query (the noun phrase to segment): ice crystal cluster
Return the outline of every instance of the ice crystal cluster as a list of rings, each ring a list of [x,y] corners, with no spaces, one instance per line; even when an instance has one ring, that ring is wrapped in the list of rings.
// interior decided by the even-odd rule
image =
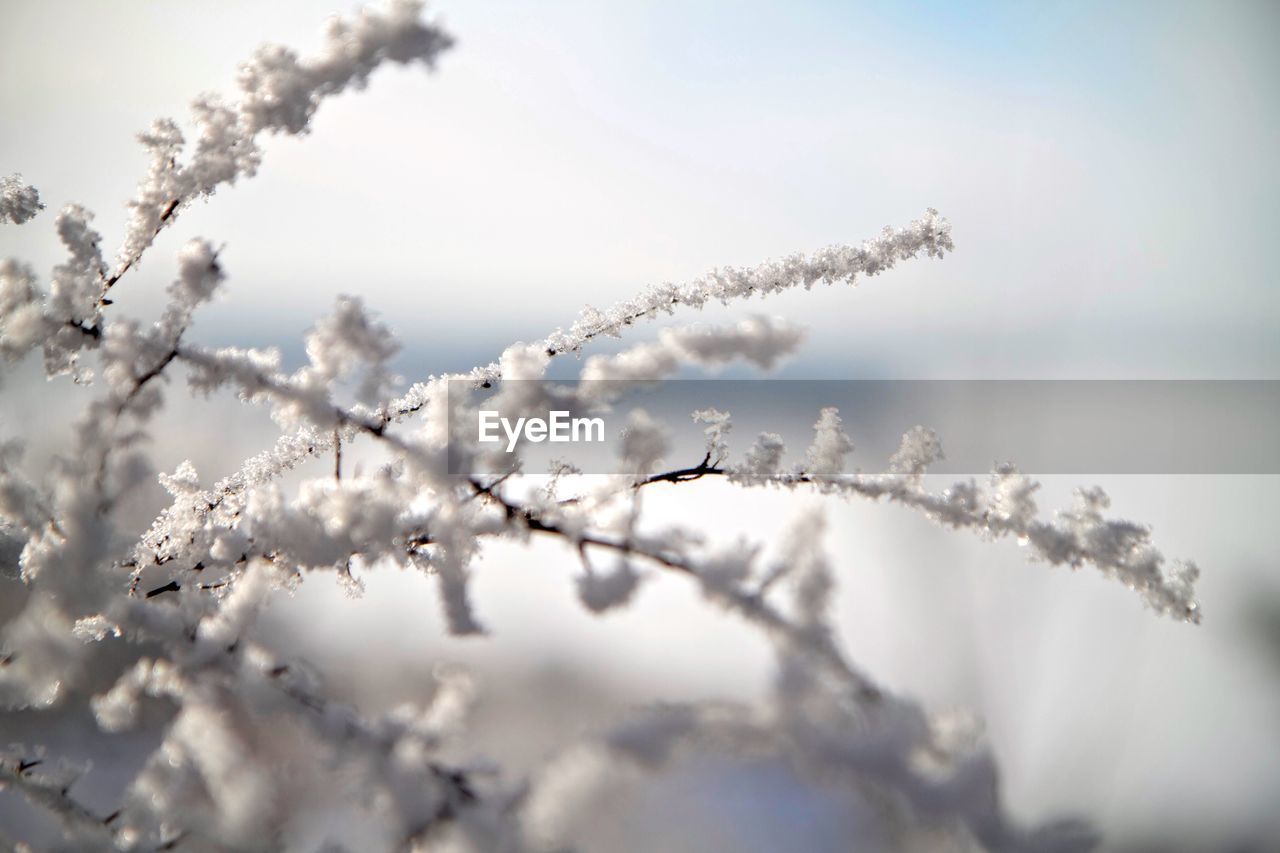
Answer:
[[[16,174],[0,178],[0,223],[20,224],[29,220],[37,214],[43,207],[39,200],[39,195],[37,189],[22,182],[21,176]]]
[[[986,479],[931,492],[924,477],[943,449],[925,427],[908,432],[884,475],[845,473],[852,442],[833,407],[817,412],[812,446],[793,454],[771,433],[734,447],[730,412],[696,411],[708,439],[704,459],[664,471],[668,443],[660,424],[637,414],[621,446],[627,474],[603,478],[553,477],[549,486],[515,461],[501,477],[480,474],[483,449],[444,404],[448,381],[463,378],[533,412],[539,402],[508,380],[540,378],[552,360],[647,319],[817,284],[851,284],[917,257],[941,258],[953,248],[949,223],[935,211],[856,246],[838,246],[746,268],[720,268],[687,285],[657,285],[607,310],[588,309],[572,324],[461,376],[430,376],[393,398],[394,335],[355,297],[343,297],[306,339],[307,364],[288,372],[274,351],[196,346],[183,336],[195,312],[230,280],[213,242],[194,238],[179,251],[164,312],[150,325],[126,318],[128,272],[190,203],[256,171],[263,133],[303,134],[324,98],[365,83],[380,64],[417,63],[430,69],[452,39],[411,0],[331,22],[321,52],[307,57],[277,45],[262,48],[240,69],[238,99],[203,97],[193,103],[191,142],[173,121],[160,120],[139,137],[152,156],[119,251],[108,260],[88,210],[70,204],[53,219],[66,259],[45,276],[15,258],[0,261],[0,354],[9,364],[39,350],[49,378],[68,373],[96,389],[69,446],[35,479],[24,477],[19,444],[0,444],[0,587],[26,601],[0,637],[0,714],[36,714],[81,701],[106,733],[152,726],[154,749],[107,814],[89,810],[75,796],[79,772],[35,744],[0,746],[0,784],[57,818],[68,850],[288,849],[307,806],[303,780],[321,779],[377,827],[362,849],[564,850],[572,847],[588,794],[629,773],[659,774],[703,756],[749,756],[773,762],[844,801],[860,818],[862,848],[1079,850],[1094,844],[1088,827],[1069,821],[1041,827],[1014,826],[1001,809],[994,760],[972,730],[882,690],[836,643],[829,610],[838,572],[821,548],[823,520],[816,510],[798,514],[778,559],[764,564],[759,547],[715,545],[691,530],[652,531],[641,524],[640,499],[715,476],[746,489],[774,488],[900,504],[948,527],[1025,542],[1030,557],[1051,565],[1091,566],[1136,591],[1157,612],[1196,622],[1195,566],[1166,561],[1143,526],[1110,518],[1102,491],[1082,489],[1075,505],[1046,520],[1035,503],[1036,484],[1012,466],[999,467]],[[269,598],[320,572],[350,584],[353,572],[398,565],[434,576],[449,631],[459,635],[499,631],[468,591],[480,546],[497,539],[561,541],[566,559],[581,562],[575,593],[593,614],[626,606],[640,583],[690,583],[716,608],[759,629],[777,652],[775,687],[755,704],[665,705],[642,709],[523,777],[487,763],[446,760],[444,750],[465,728],[473,684],[464,672],[443,671],[428,705],[374,715],[334,698],[309,668],[257,639],[253,627]],[[244,403],[267,407],[284,431],[277,443],[219,482],[207,483],[188,462],[160,479],[173,500],[148,527],[129,526],[118,505],[139,483],[147,425],[178,380],[196,394],[232,388]],[[767,370],[801,343],[799,326],[754,314],[734,325],[674,327],[617,354],[586,356],[581,376],[612,381],[613,394],[689,366],[743,362]],[[37,192],[14,177],[0,181],[0,222],[21,224],[40,213]],[[354,441],[380,447],[387,464],[361,475],[335,471],[333,455]],[[312,458],[327,460],[297,489],[284,490],[279,477]],[[110,685],[95,696],[81,687],[89,674]]]

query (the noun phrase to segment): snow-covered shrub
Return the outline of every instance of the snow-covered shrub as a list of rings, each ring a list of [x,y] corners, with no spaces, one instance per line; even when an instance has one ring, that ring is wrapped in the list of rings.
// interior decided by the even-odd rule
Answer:
[[[195,101],[190,142],[174,121],[159,120],[139,138],[152,157],[116,257],[105,257],[89,211],[71,204],[53,221],[67,258],[44,278],[18,259],[0,260],[0,354],[11,363],[39,349],[49,378],[68,373],[99,390],[77,423],[74,441],[36,481],[23,476],[18,444],[0,445],[0,589],[24,585],[26,605],[5,627],[0,658],[0,705],[29,714],[74,700],[89,671],[113,684],[87,702],[101,729],[115,733],[147,724],[144,705],[168,706],[158,744],[109,815],[91,812],[69,790],[81,768],[64,766],[37,745],[0,747],[0,782],[59,819],[69,849],[276,849],[305,810],[297,778],[325,778],[382,827],[367,849],[460,845],[480,850],[565,849],[592,791],[630,773],[662,774],[697,754],[758,758],[845,799],[866,847],[978,847],[995,850],[1076,850],[1094,843],[1088,828],[1071,822],[1030,829],[1014,826],[1001,811],[994,760],[968,726],[929,712],[875,684],[836,643],[829,615],[835,572],[821,546],[823,519],[815,510],[799,514],[777,560],[763,563],[755,546],[714,546],[687,529],[656,535],[642,527],[640,499],[656,486],[720,477],[745,489],[766,487],[901,504],[947,527],[1024,541],[1032,558],[1053,565],[1092,566],[1136,591],[1158,613],[1198,622],[1194,564],[1166,562],[1142,526],[1105,517],[1106,495],[1081,489],[1076,505],[1046,520],[1034,502],[1036,484],[1011,466],[934,493],[923,477],[942,451],[938,436],[920,426],[906,434],[885,475],[844,473],[852,443],[833,407],[815,413],[814,442],[792,468],[780,437],[766,432],[737,454],[730,441],[731,414],[710,409],[694,413],[708,435],[705,458],[664,469],[668,445],[658,422],[635,416],[623,444],[626,476],[541,480],[524,471],[517,455],[501,477],[478,474],[482,448],[444,405],[450,380],[507,393],[506,405],[536,409],[510,382],[541,378],[551,361],[645,320],[802,287],[851,284],[917,257],[941,258],[953,248],[949,223],[935,211],[855,246],[837,246],[745,268],[720,268],[687,285],[658,285],[605,311],[587,309],[575,323],[464,374],[428,377],[396,395],[388,364],[398,349],[390,328],[371,317],[358,296],[344,297],[306,339],[307,364],[286,372],[277,352],[193,345],[184,336],[194,314],[229,278],[213,242],[194,239],[181,248],[163,316],[149,326],[124,316],[125,276],[190,204],[258,169],[263,133],[302,134],[324,98],[363,83],[384,62],[432,66],[452,39],[411,0],[392,0],[384,7],[331,23],[321,52],[305,57],[279,46],[262,47],[240,70],[238,98]],[[464,725],[473,685],[463,672],[442,671],[430,704],[375,716],[336,701],[304,665],[255,639],[250,630],[270,596],[297,583],[303,570],[323,570],[350,584],[353,567],[405,566],[435,576],[450,632],[471,635],[494,629],[468,591],[477,552],[486,540],[558,539],[583,568],[576,587],[583,606],[594,613],[627,606],[638,585],[666,575],[695,586],[710,604],[760,630],[777,650],[776,687],[755,705],[701,704],[648,708],[587,742],[566,745],[560,758],[529,778],[442,758],[442,746]],[[196,393],[232,388],[246,404],[266,406],[284,431],[276,444],[218,483],[206,483],[188,462],[161,480],[173,500],[145,530],[128,525],[117,508],[138,482],[140,443],[174,376]],[[692,366],[744,362],[766,371],[800,344],[802,331],[784,319],[755,315],[729,326],[677,326],[618,354],[586,357],[581,377],[608,380],[613,394]],[[0,222],[23,223],[40,213],[38,194],[15,177],[0,181]],[[354,441],[376,444],[387,463],[370,474],[343,475],[340,450]],[[277,482],[285,471],[338,453],[340,458],[290,494]],[[338,392],[356,383],[354,405]]]

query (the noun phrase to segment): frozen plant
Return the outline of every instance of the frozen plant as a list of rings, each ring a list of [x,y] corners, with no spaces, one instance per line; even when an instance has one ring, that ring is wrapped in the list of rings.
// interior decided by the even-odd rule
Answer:
[[[1089,827],[1070,821],[1034,828],[1015,826],[1001,808],[995,762],[969,725],[930,712],[874,683],[837,644],[829,610],[837,572],[821,546],[823,519],[817,511],[800,512],[776,559],[764,561],[760,544],[707,542],[695,530],[646,528],[640,501],[661,499],[658,487],[718,477],[747,489],[767,487],[902,504],[945,526],[1025,541],[1032,558],[1052,565],[1091,566],[1131,587],[1158,613],[1198,622],[1194,564],[1165,561],[1143,526],[1109,518],[1101,490],[1081,489],[1076,505],[1046,521],[1034,501],[1036,484],[1010,465],[936,493],[923,478],[943,449],[931,430],[913,429],[882,476],[844,473],[852,443],[833,407],[821,410],[803,462],[790,465],[781,438],[766,433],[735,457],[729,412],[695,412],[708,437],[704,459],[672,468],[663,427],[640,413],[627,426],[622,476],[590,481],[562,463],[549,484],[514,462],[500,478],[481,474],[488,449],[445,403],[448,382],[461,380],[502,397],[505,413],[535,415],[543,401],[517,381],[541,378],[552,360],[647,319],[817,284],[851,284],[919,256],[941,258],[953,248],[949,223],[935,211],[856,246],[838,246],[745,268],[721,268],[685,285],[659,285],[606,310],[587,309],[576,322],[462,375],[431,376],[390,398],[395,338],[356,296],[344,297],[306,338],[307,364],[287,372],[276,352],[194,345],[184,336],[193,314],[229,281],[224,260],[208,239],[183,245],[161,319],[148,325],[121,315],[122,280],[191,203],[257,170],[263,133],[302,134],[324,98],[362,84],[385,62],[432,66],[453,40],[411,0],[392,2],[331,23],[317,55],[266,46],[241,67],[236,99],[201,98],[193,104],[191,143],[173,120],[160,120],[139,137],[153,160],[130,206],[133,216],[114,260],[105,257],[89,211],[71,204],[53,222],[67,257],[44,278],[18,259],[0,260],[0,354],[10,364],[39,349],[49,378],[68,373],[98,392],[79,416],[73,442],[38,477],[26,476],[18,443],[0,444],[0,588],[26,603],[2,628],[0,714],[43,714],[79,702],[109,734],[152,726],[151,751],[108,814],[82,806],[74,788],[83,771],[32,745],[0,745],[0,783],[57,819],[68,850],[277,849],[290,847],[318,784],[377,827],[362,849],[562,850],[572,846],[596,792],[629,774],[662,774],[706,756],[748,757],[777,766],[845,803],[866,846],[1066,851],[1092,847]],[[670,574],[694,585],[707,602],[758,629],[777,651],[775,687],[756,703],[650,707],[581,743],[569,744],[543,769],[524,779],[487,764],[445,760],[444,745],[459,742],[475,686],[465,672],[440,670],[430,703],[376,715],[336,700],[303,661],[289,659],[252,630],[269,600],[319,570],[355,587],[353,568],[408,567],[436,577],[448,630],[459,635],[499,631],[468,591],[480,546],[496,539],[557,539],[581,565],[576,594],[592,614],[627,606],[638,586]],[[284,431],[277,443],[227,478],[207,484],[189,462],[160,478],[173,500],[148,527],[131,526],[120,507],[147,470],[141,442],[170,384],[181,376],[194,394],[230,387],[247,404],[266,406]],[[785,320],[757,314],[731,326],[677,326],[615,355],[588,355],[580,373],[608,386],[585,385],[573,407],[598,404],[593,387],[618,395],[687,366],[743,362],[767,370],[801,343],[802,331]],[[0,184],[0,221],[22,224],[41,209],[35,189],[7,177]],[[343,474],[340,453],[356,440],[376,444],[387,463],[371,473]],[[293,491],[279,477],[308,461],[337,458]],[[354,380],[357,402],[349,405],[338,391]]]

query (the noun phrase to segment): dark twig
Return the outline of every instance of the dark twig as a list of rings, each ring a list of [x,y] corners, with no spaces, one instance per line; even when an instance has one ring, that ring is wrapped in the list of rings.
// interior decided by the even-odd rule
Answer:
[[[718,467],[718,463],[711,463],[711,454],[709,450],[701,462],[697,465],[689,468],[679,469],[653,475],[636,483],[634,487],[638,488],[648,485],[661,482],[668,482],[675,483],[692,481],[708,475],[716,475],[725,473],[724,469]]]
[[[341,481],[342,451],[342,440],[339,426],[334,427],[333,435],[335,454],[334,477],[335,481]]]
[[[99,299],[99,305],[112,304],[106,296],[115,285],[140,259],[146,247],[124,260],[113,274],[105,278]],[[182,201],[177,198],[170,200],[162,212],[157,225],[152,234],[153,241],[173,217]]]
[[[175,592],[180,591],[181,587],[176,581],[171,581],[161,586],[148,591],[145,595],[146,600],[170,592]]]

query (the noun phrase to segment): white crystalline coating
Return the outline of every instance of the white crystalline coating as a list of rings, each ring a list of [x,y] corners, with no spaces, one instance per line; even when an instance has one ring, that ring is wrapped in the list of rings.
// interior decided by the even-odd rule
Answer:
[[[712,301],[726,303],[734,299],[768,295],[798,286],[811,287],[816,283],[854,283],[859,276],[874,275],[893,267],[897,262],[923,253],[931,257],[940,257],[954,248],[950,233],[950,224],[933,209],[928,209],[923,217],[901,230],[886,228],[881,235],[858,246],[835,246],[809,256],[798,254],[749,268],[720,268],[684,286],[664,285],[653,287],[634,299],[619,303],[604,311],[589,309],[568,331],[557,331],[546,339],[547,348],[557,352],[576,351],[592,338],[617,335],[638,319],[669,313],[679,306],[699,308]]]
[[[779,434],[766,432],[758,435],[757,439],[748,450],[741,465],[735,468],[732,473],[735,481],[746,483],[764,482],[779,474],[785,451],[785,443]]]
[[[365,368],[356,392],[357,399],[364,403],[375,404],[392,381],[387,365],[400,349],[387,325],[373,320],[365,310],[361,298],[341,295],[337,301],[333,313],[317,323],[306,339],[306,349],[315,377],[325,383],[348,377],[362,364]]]
[[[716,368],[739,358],[764,370],[771,369],[783,357],[795,351],[804,336],[802,328],[781,319],[757,316],[731,326],[696,325],[662,330],[657,341],[636,346],[614,355],[593,355],[586,360],[579,378],[588,383],[608,383],[597,391],[588,386],[585,393],[616,394],[629,384],[650,382],[670,376],[686,363]]]
[[[101,818],[69,797],[67,791],[92,768],[90,764],[52,758],[41,746],[27,747],[21,744],[0,745],[0,789],[18,792],[30,803],[37,804],[55,818],[62,835],[61,841],[67,849],[105,850],[114,848],[112,835]],[[12,841],[0,830],[0,843],[16,853],[31,853],[32,848],[25,843]]]
[[[477,681],[466,668],[454,665],[442,665],[435,668],[433,674],[436,685],[429,704],[423,713],[416,716],[416,722],[426,733],[438,738],[452,734],[464,726],[476,701],[479,688]]]
[[[511,381],[535,380],[543,377],[550,360],[544,348],[539,345],[520,342],[513,345],[504,350],[499,362],[504,380]]]
[[[7,359],[17,359],[39,344],[45,335],[46,327],[42,305],[42,295],[37,285],[34,271],[29,267],[13,259],[0,259],[0,357]]]
[[[845,458],[853,449],[853,443],[843,429],[843,422],[836,407],[822,408],[818,421],[814,424],[814,438],[806,454],[806,472],[815,477],[831,477],[844,472]]]
[[[779,360],[795,351],[806,335],[802,328],[783,319],[756,315],[729,327],[711,327],[700,325],[664,330],[660,339],[676,352],[699,364],[717,367],[740,358],[763,370],[772,370]]]
[[[217,252],[207,240],[193,239],[184,245],[178,255],[178,278],[169,288],[170,295],[181,306],[190,309],[211,299],[225,276],[217,260]]]
[[[626,605],[631,599],[640,582],[640,576],[628,560],[619,560],[609,571],[590,570],[579,576],[576,580],[579,598],[585,607],[593,613],[601,613]]]
[[[21,560],[24,576],[29,574],[32,553],[29,549],[33,540],[44,532],[51,518],[48,495],[18,470],[18,464],[25,448],[17,441],[0,444],[0,515],[6,526],[28,536]]]
[[[822,545],[826,525],[822,514],[816,510],[810,510],[795,517],[784,535],[782,543],[781,571],[792,579],[797,609],[802,624],[813,630],[822,631],[828,620],[832,594],[835,588],[828,559]]]
[[[101,236],[89,226],[93,215],[79,205],[69,205],[59,213],[55,222],[59,237],[67,251],[68,260],[54,268],[46,313],[57,320],[84,321],[92,319],[96,313],[102,286],[101,277],[104,265],[100,249]]]
[[[624,383],[635,383],[652,382],[670,375],[679,368],[682,352],[665,341],[636,345],[615,355],[595,355],[588,358],[580,374],[583,381],[590,383],[601,382],[614,383],[613,388],[624,388]]]
[[[621,438],[620,453],[627,470],[640,476],[650,473],[670,449],[670,442],[665,428],[642,409],[635,409],[629,416]]]
[[[810,288],[815,284],[855,283],[859,277],[876,275],[921,254],[939,259],[954,248],[950,223],[931,207],[923,216],[902,229],[885,228],[880,235],[857,246],[833,246],[810,255],[796,254],[779,261],[769,261],[750,268],[719,268],[685,285],[665,284],[648,288],[637,297],[617,303],[604,311],[588,307],[568,330],[556,330],[542,342],[549,355],[577,351],[596,337],[615,337],[640,320],[673,313],[679,307],[699,309],[712,302],[727,304],[733,300],[770,295],[799,286]],[[465,377],[478,382],[502,379],[499,363],[477,368]]]
[[[143,658],[121,676],[107,692],[94,697],[91,701],[91,706],[100,727],[105,731],[115,733],[132,729],[136,722],[142,699],[146,696],[161,697],[180,697],[188,687],[180,672],[166,661]]]
[[[1020,472],[1011,464],[1006,463],[996,467],[990,476],[988,510],[993,518],[1013,527],[1022,528],[1036,517],[1038,510],[1033,494],[1039,489],[1039,484]]]
[[[725,459],[729,455],[728,435],[732,427],[732,419],[730,413],[719,411],[713,407],[693,412],[692,417],[695,422],[706,424],[704,432],[707,437],[707,452],[710,463],[715,464]]]
[[[230,846],[243,847],[255,844],[269,827],[276,800],[274,793],[278,784],[269,762],[256,759],[264,747],[265,733],[259,735],[248,720],[238,713],[229,698],[211,690],[191,693],[184,701],[161,746],[133,784],[139,795],[148,798],[159,815],[190,810],[193,818],[204,814],[212,830]]]
[[[440,509],[438,520],[440,550],[438,556],[430,562],[439,577],[441,602],[449,633],[456,636],[477,635],[485,633],[484,627],[475,615],[470,598],[470,576],[469,565],[477,545],[469,533],[469,516],[474,510],[470,507],[451,503]]]
[[[722,605],[741,606],[742,601],[739,597],[755,569],[755,559],[759,556],[760,548],[741,539],[737,542],[714,550],[701,557],[698,563],[698,580],[705,596]]]
[[[1101,513],[1110,503],[1102,489],[1079,489],[1075,506],[1059,513],[1053,521],[1040,521],[1034,497],[1040,485],[1008,464],[997,465],[985,487],[964,480],[939,493],[925,490],[921,479],[929,464],[941,456],[940,442],[931,430],[917,426],[905,434],[889,475],[846,475],[815,478],[803,471],[781,471],[779,465],[782,453],[779,437],[762,434],[743,463],[730,471],[733,480],[744,485],[767,485],[791,488],[818,482],[826,493],[890,500],[921,511],[925,516],[945,526],[970,529],[987,536],[1014,538],[1028,546],[1028,558],[1053,565],[1090,566],[1136,590],[1154,611],[1197,624],[1203,617],[1193,589],[1200,570],[1193,562],[1169,561],[1151,544],[1150,529],[1132,522],[1105,518]]]
[[[27,352],[42,341],[48,327],[43,311],[38,303],[30,302],[17,307],[3,318],[3,326],[0,330],[0,350],[6,357]]]
[[[421,20],[422,3],[415,0],[391,0],[381,9],[363,8],[351,19],[331,18],[320,53],[302,59],[288,48],[272,45],[264,46],[240,69],[239,85],[244,94],[238,108],[250,131],[276,130],[294,134],[305,132],[321,98],[364,85],[374,69],[383,62],[406,64],[416,61],[432,66],[438,54],[452,45],[452,40],[444,31]]]
[[[36,593],[18,615],[5,625],[0,657],[8,660],[0,669],[0,713],[10,710],[50,707],[62,698],[67,688],[83,671],[83,643],[73,634],[74,623],[50,596]]]
[[[40,203],[38,189],[23,182],[20,174],[14,174],[0,178],[0,223],[21,224],[33,218],[45,206]]]
[[[941,442],[934,431],[922,426],[915,426],[903,435],[899,448],[889,459],[890,471],[917,480],[923,476],[931,464],[944,458]]]
[[[200,487],[198,473],[190,460],[184,460],[175,470],[173,474],[161,474],[159,478],[160,483],[170,495],[176,498],[197,493]]]
[[[266,561],[252,561],[233,585],[217,610],[200,621],[196,632],[197,654],[203,657],[215,657],[228,647],[238,642],[253,623],[275,585],[274,574],[271,564]]]

